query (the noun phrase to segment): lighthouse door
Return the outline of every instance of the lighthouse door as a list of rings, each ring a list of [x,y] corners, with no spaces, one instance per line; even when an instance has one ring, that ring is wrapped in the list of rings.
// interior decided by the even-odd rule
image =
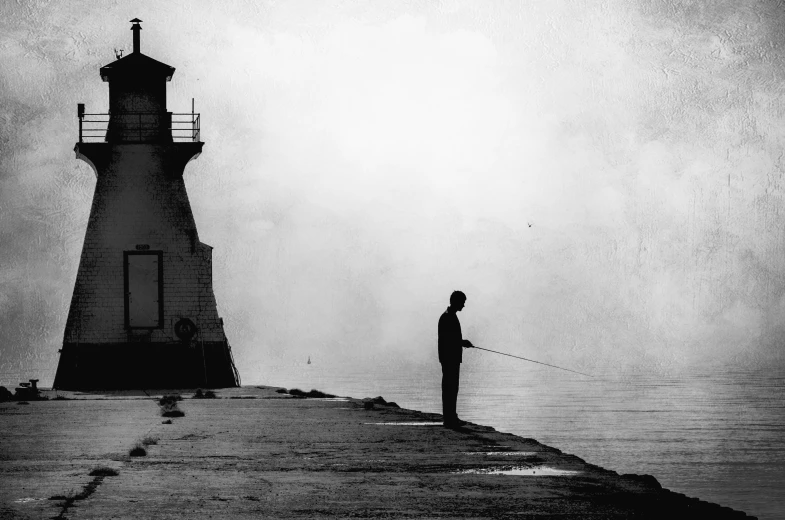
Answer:
[[[162,273],[161,252],[126,252],[124,265],[125,277],[125,305],[126,327],[131,328],[157,328],[161,326],[162,320]]]

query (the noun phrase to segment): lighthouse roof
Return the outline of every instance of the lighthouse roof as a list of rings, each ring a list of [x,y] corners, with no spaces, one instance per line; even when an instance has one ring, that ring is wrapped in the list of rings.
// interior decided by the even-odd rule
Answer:
[[[143,75],[149,77],[163,77],[167,81],[171,81],[175,68],[147,56],[138,52],[134,52],[100,68],[100,74],[103,81],[108,82],[115,75]]]

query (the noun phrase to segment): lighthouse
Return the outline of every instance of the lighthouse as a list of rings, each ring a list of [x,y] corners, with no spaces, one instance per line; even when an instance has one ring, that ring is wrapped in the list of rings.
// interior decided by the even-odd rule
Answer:
[[[187,164],[199,156],[204,144],[200,139],[200,118],[191,105],[191,113],[167,112],[166,86],[176,69],[143,54],[140,49],[141,20],[132,19],[133,51],[100,69],[100,77],[109,85],[109,109],[107,114],[87,113],[83,104],[78,104],[79,140],[75,147],[76,157],[92,167],[97,180],[54,383],[59,390],[237,387],[239,380],[212,287],[212,247],[200,241],[183,178]]]

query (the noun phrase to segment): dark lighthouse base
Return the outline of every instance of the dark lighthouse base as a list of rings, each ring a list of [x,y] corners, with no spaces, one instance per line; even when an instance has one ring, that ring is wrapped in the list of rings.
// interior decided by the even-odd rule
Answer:
[[[62,390],[158,389],[185,388],[223,388],[239,386],[239,377],[233,361],[229,345],[225,342],[195,342],[191,344],[176,343],[68,344],[64,344],[53,387]]]

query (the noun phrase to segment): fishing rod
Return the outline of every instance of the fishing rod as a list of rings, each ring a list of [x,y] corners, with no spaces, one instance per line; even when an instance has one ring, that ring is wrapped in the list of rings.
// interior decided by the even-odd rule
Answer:
[[[595,377],[588,374],[557,366],[529,359],[522,357],[509,354],[492,350],[474,346],[472,344],[472,348],[473,348],[503,355],[543,365],[567,371],[586,376],[591,377]]]

